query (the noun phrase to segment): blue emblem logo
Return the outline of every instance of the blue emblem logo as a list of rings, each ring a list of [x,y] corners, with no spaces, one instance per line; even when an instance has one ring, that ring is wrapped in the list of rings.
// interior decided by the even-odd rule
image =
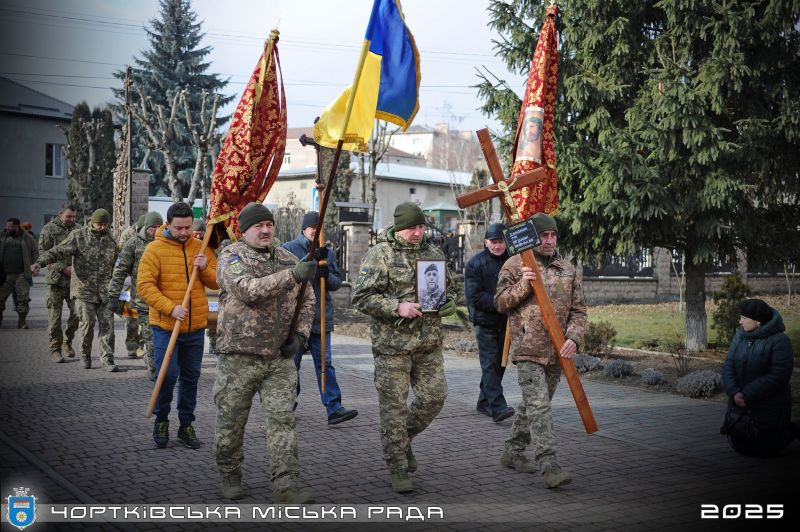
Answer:
[[[19,529],[22,530],[34,523],[36,518],[35,505],[36,497],[29,494],[29,488],[20,487],[13,489],[16,495],[7,497],[8,504],[7,515],[8,522]]]

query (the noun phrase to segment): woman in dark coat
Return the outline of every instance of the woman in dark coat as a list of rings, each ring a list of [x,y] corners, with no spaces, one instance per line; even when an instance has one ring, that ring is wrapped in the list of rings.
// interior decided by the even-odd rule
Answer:
[[[791,395],[790,382],[794,365],[793,349],[780,314],[759,298],[740,301],[740,325],[732,342],[723,367],[723,387],[729,398],[729,407],[733,402],[740,407],[751,409],[757,422],[758,440],[755,449],[748,449],[733,438],[732,445],[736,451],[763,456],[775,454],[787,446],[796,436],[791,420]]]

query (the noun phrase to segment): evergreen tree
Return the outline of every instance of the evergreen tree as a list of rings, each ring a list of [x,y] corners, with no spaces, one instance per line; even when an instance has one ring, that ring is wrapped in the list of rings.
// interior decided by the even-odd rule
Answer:
[[[104,208],[112,212],[113,174],[116,158],[115,154],[116,150],[112,114],[109,109],[103,110],[97,108],[91,113],[87,102],[81,102],[75,107],[69,128],[64,130],[67,136],[66,155],[68,162],[68,179],[67,196],[69,200],[77,205],[80,220],[86,219],[96,208]]]
[[[160,9],[158,18],[150,20],[150,27],[146,29],[150,47],[142,52],[142,58],[136,58],[133,76],[144,93],[152,99],[153,106],[162,104],[168,115],[176,92],[187,89],[188,101],[195,123],[200,123],[200,113],[203,89],[210,94],[220,94],[229,82],[218,75],[206,72],[210,65],[205,59],[213,49],[208,46],[200,47],[203,36],[201,25],[188,0],[159,0]],[[133,164],[137,165],[145,159],[153,174],[151,178],[151,194],[168,195],[169,189],[165,182],[165,170],[163,156],[153,149],[148,150],[149,141],[141,125],[134,121]],[[184,198],[188,192],[195,164],[196,151],[192,145],[191,137],[184,126],[185,120],[180,118],[171,150],[175,157],[178,177],[184,185]],[[220,97],[219,105],[225,105],[235,97],[231,95]],[[230,117],[217,117],[217,124],[225,124]],[[124,92],[119,90],[115,93],[120,100],[124,102]],[[114,74],[124,80],[124,70]],[[124,113],[122,106],[117,106],[118,113]],[[179,114],[184,115],[181,108]]]
[[[603,252],[628,253],[639,247],[663,247],[683,252],[687,282],[686,345],[692,352],[706,347],[705,276],[717,263],[735,260],[737,249],[746,250],[751,265],[758,261],[797,261],[800,247],[798,195],[800,191],[800,12],[795,1],[731,0],[725,2],[668,0],[620,0],[604,2],[577,0],[564,4],[558,22],[560,37],[559,86],[555,131],[556,152],[559,165],[559,199],[565,230],[563,242],[584,258]],[[496,48],[511,70],[525,76],[544,16],[545,1],[515,0],[508,4],[494,0],[491,5],[492,26],[502,34]],[[479,88],[485,100],[484,111],[500,119],[505,129],[501,135],[507,148],[513,138],[520,102],[513,92],[485,77]]]

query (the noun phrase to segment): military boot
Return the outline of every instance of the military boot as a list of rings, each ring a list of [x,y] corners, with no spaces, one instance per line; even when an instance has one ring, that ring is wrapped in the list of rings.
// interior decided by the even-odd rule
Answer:
[[[544,481],[548,488],[555,488],[570,483],[572,478],[571,474],[562,470],[557,464],[548,469],[544,470],[542,474]]]
[[[17,328],[20,329],[27,329],[29,328],[26,322],[26,319],[27,313],[19,313],[18,316],[18,321]]]
[[[390,472],[391,483],[393,491],[400,493],[408,493],[414,491],[414,487],[412,482],[408,475],[407,471],[403,470],[394,470]]]
[[[155,443],[158,448],[165,448],[169,441],[169,421],[156,419],[154,426],[153,435],[153,439]]]
[[[245,493],[241,485],[241,473],[237,474],[223,475],[222,480],[222,495],[224,499],[237,500],[243,498]]]
[[[405,452],[407,460],[407,464],[406,471],[414,473],[417,469],[417,462],[412,450],[410,442],[407,447]]]
[[[500,462],[501,464],[514,469],[520,472],[527,473],[532,473],[537,470],[534,465],[530,463],[527,457],[520,453],[506,450],[501,456]]]
[[[117,365],[114,364],[113,358],[109,358],[108,360],[104,361],[103,360],[103,365],[106,371],[111,372],[118,372],[119,369]]]
[[[87,369],[91,369],[92,365],[91,356],[89,355],[82,355],[83,368]]]
[[[202,444],[198,438],[197,439],[196,433],[192,425],[180,425],[177,435],[178,441],[185,446],[192,449],[198,449]]]
[[[68,358],[74,358],[75,356],[75,351],[69,342],[65,341],[63,344],[63,351]]]
[[[61,363],[65,362],[65,361],[60,352],[55,351],[51,353],[51,360],[56,363]]]
[[[314,502],[314,498],[312,494],[306,491],[295,488],[290,488],[290,489],[278,491],[274,493],[274,502],[281,504],[310,504]]]

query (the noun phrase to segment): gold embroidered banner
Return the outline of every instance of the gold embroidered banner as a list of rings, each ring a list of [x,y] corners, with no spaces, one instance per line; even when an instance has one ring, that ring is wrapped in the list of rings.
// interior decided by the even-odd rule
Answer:
[[[522,219],[526,219],[538,212],[553,213],[558,209],[558,200],[556,162],[553,143],[553,126],[558,74],[557,34],[555,24],[555,18],[558,12],[557,6],[551,5],[547,10],[546,20],[542,28],[532,61],[527,84],[519,116],[515,146],[515,157],[511,172],[512,177],[545,165],[547,176],[545,180],[533,186],[519,189],[512,194],[516,202]]]
[[[214,234],[211,246],[225,238],[238,239],[240,235],[236,215],[250,202],[262,202],[276,179],[284,157],[287,128],[287,111],[283,85],[277,46],[277,31],[273,31],[262,55],[245,89],[233,115],[229,131],[215,165],[212,180],[208,223],[213,224]]]

